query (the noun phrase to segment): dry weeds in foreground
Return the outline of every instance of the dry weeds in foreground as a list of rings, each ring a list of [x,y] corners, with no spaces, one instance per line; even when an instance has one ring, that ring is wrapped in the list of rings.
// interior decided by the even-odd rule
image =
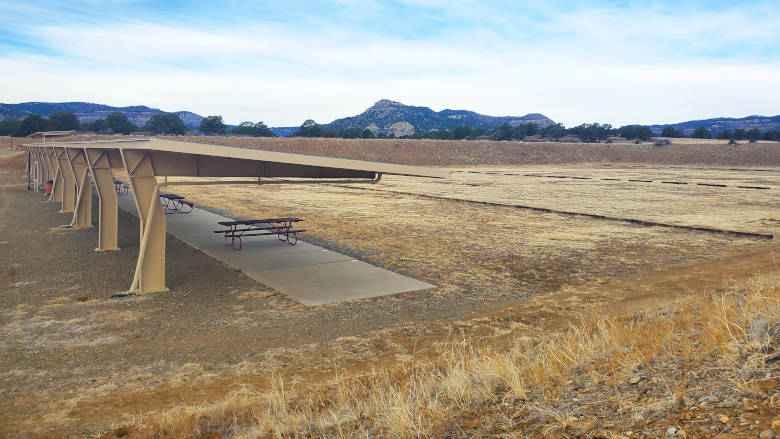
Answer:
[[[326,383],[310,385],[277,381],[272,391],[260,393],[247,388],[228,394],[224,400],[210,405],[177,407],[155,416],[138,417],[133,426],[116,430],[105,437],[124,435],[131,437],[335,437],[661,437],[671,433],[676,437],[739,437],[768,429],[779,408],[778,385],[780,378],[780,278],[756,277],[745,289],[708,294],[648,313],[620,316],[590,313],[568,330],[539,339],[519,338],[511,348],[501,352],[491,349],[475,350],[458,343],[439,346],[441,357],[433,363],[412,363],[356,376],[338,376]]]

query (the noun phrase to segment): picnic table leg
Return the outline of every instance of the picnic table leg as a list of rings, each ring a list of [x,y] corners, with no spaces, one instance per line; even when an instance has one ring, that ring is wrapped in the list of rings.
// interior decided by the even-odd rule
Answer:
[[[225,246],[233,246],[233,245],[235,238],[234,226],[229,226],[229,230],[225,232],[224,237],[225,242],[224,243]],[[228,243],[228,238],[230,238],[230,243]]]
[[[288,244],[293,245],[293,246],[297,244],[298,240],[297,236],[297,232],[293,231],[292,233],[288,232],[287,236],[287,240]],[[294,242],[290,240],[290,235],[292,234],[294,238]]]

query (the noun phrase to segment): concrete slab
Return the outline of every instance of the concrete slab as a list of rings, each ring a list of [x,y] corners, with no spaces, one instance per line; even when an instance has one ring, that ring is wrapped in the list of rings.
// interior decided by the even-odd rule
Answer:
[[[278,240],[276,236],[255,236],[244,240],[242,250],[238,251],[224,244],[224,236],[212,232],[221,228],[217,223],[221,221],[232,221],[233,219],[197,208],[192,213],[166,215],[167,232],[179,239],[230,266],[240,270],[248,276],[307,305],[317,305],[396,294],[405,292],[429,289],[436,286],[386,270],[327,249],[301,241],[295,247]],[[132,193],[118,198],[120,208],[137,216]]]

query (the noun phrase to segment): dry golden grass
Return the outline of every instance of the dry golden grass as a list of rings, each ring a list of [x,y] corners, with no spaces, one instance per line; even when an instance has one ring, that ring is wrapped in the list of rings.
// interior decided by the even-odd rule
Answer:
[[[436,180],[389,176],[373,189],[423,194],[444,197],[538,207],[566,211],[646,220],[665,223],[767,233],[780,232],[780,167],[771,171],[738,171],[722,169],[636,165],[583,165],[549,165],[522,167],[498,167],[456,168],[451,180]],[[724,184],[728,187],[697,186],[697,183]],[[552,178],[542,176],[562,176],[584,178],[588,180]],[[736,186],[769,187],[768,191],[742,188]],[[689,183],[684,185],[662,183],[666,181]],[[650,183],[628,180],[653,180]]]
[[[176,186],[175,191],[202,206],[217,209],[234,218],[293,216],[304,218],[307,231],[302,240],[310,239],[364,260],[442,286],[438,293],[447,294],[455,290],[482,297],[514,297],[636,273],[665,264],[693,261],[733,248],[748,249],[772,244],[761,240],[589,219],[511,208],[429,199],[390,192],[396,191],[472,200],[505,203],[691,225],[774,233],[780,228],[780,200],[774,191],[688,187],[607,181],[586,182],[521,176],[525,173],[567,173],[573,175],[591,174],[601,178],[630,178],[638,172],[659,174],[658,178],[694,178],[699,171],[708,181],[715,177],[702,170],[679,171],[660,167],[613,169],[583,167],[553,168],[548,166],[519,168],[467,168],[473,172],[495,172],[502,175],[456,172],[450,181],[389,176],[378,184],[351,188],[319,185],[229,186]],[[741,178],[775,178],[756,173]]]
[[[217,437],[469,437],[586,437],[621,437],[629,431],[657,436],[669,427],[685,429],[691,437],[712,437],[712,412],[727,413],[740,421],[719,429],[746,433],[765,425],[780,406],[776,392],[780,377],[780,282],[777,278],[757,277],[746,289],[705,294],[655,311],[631,315],[583,314],[580,321],[567,330],[537,338],[519,337],[509,349],[499,351],[489,348],[476,349],[462,342],[438,345],[439,359],[429,362],[419,362],[352,376],[338,374],[327,382],[311,384],[287,382],[275,377],[271,391],[258,392],[246,387],[233,392],[214,404],[178,407],[150,416],[138,416],[132,424],[133,437],[197,437],[208,432]],[[770,333],[754,334],[763,320],[775,325]]]
[[[709,437],[695,428],[720,426],[711,409],[692,410],[702,396],[718,396],[719,404],[747,398],[758,407],[746,415],[715,406],[734,418],[734,432],[742,422],[766,421],[769,410],[776,410],[777,363],[768,362],[776,350],[757,351],[741,334],[759,317],[777,315],[777,280],[768,277],[743,290],[722,279],[768,270],[777,244],[758,240],[647,227],[332,186],[175,188],[196,203],[241,217],[292,215],[305,217],[308,237],[335,249],[439,285],[436,290],[314,308],[304,307],[274,291],[249,287],[229,292],[229,311],[204,310],[203,326],[225,328],[205,348],[228,346],[242,330],[271,338],[278,335],[265,324],[273,318],[304,327],[325,308],[336,326],[343,316],[378,308],[395,319],[375,331],[374,314],[364,314],[374,327],[336,332],[329,341],[286,340],[257,349],[258,357],[215,356],[208,360],[171,362],[170,345],[144,344],[155,360],[130,367],[102,368],[94,361],[56,382],[58,386],[31,392],[34,375],[21,365],[0,373],[0,379],[22,389],[29,409],[14,420],[21,437],[38,433],[43,437],[103,431],[132,417],[123,431],[139,437],[155,437],[287,437],[570,436],[618,436],[629,429],[657,438],[670,425],[685,427],[689,437]],[[734,197],[712,189],[701,192],[665,185],[641,187],[615,182],[592,184],[485,174],[458,174],[448,185],[389,177],[370,189],[412,191],[466,197],[592,209],[601,214],[626,208],[620,215],[708,225],[721,220],[724,227],[775,232],[777,192],[745,191]],[[0,336],[48,354],[61,347],[98,350],[134,341],[135,329],[148,327],[153,307],[116,309],[101,302],[81,302],[77,291],[66,297],[59,291],[42,305],[7,308]],[[594,173],[611,176],[656,174],[675,178],[724,178],[755,182],[769,174],[631,168],[602,170],[594,166],[543,167],[541,172]],[[36,371],[38,382],[51,382],[52,375],[70,373],[64,362]],[[657,310],[657,305],[692,293],[699,298]],[[728,292],[704,296],[702,282],[709,288],[729,285]],[[638,314],[617,312],[624,306],[656,310]],[[445,317],[422,320],[424,312],[447,310]],[[516,166],[469,170],[518,172]],[[155,303],[162,295],[137,299]]]

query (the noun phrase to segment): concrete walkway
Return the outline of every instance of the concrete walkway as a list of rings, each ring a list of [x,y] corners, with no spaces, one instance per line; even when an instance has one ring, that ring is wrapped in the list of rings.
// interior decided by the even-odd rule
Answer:
[[[242,272],[249,277],[291,297],[306,305],[318,305],[427,289],[435,286],[395,273],[329,250],[301,241],[295,246],[279,241],[275,235],[250,237],[244,240],[242,251],[237,251],[225,245],[223,235],[212,232],[222,228],[217,222],[234,220],[195,207],[192,213],[166,215],[167,233]],[[131,193],[119,198],[119,207],[137,216],[136,207]],[[305,228],[305,219],[300,228]]]

